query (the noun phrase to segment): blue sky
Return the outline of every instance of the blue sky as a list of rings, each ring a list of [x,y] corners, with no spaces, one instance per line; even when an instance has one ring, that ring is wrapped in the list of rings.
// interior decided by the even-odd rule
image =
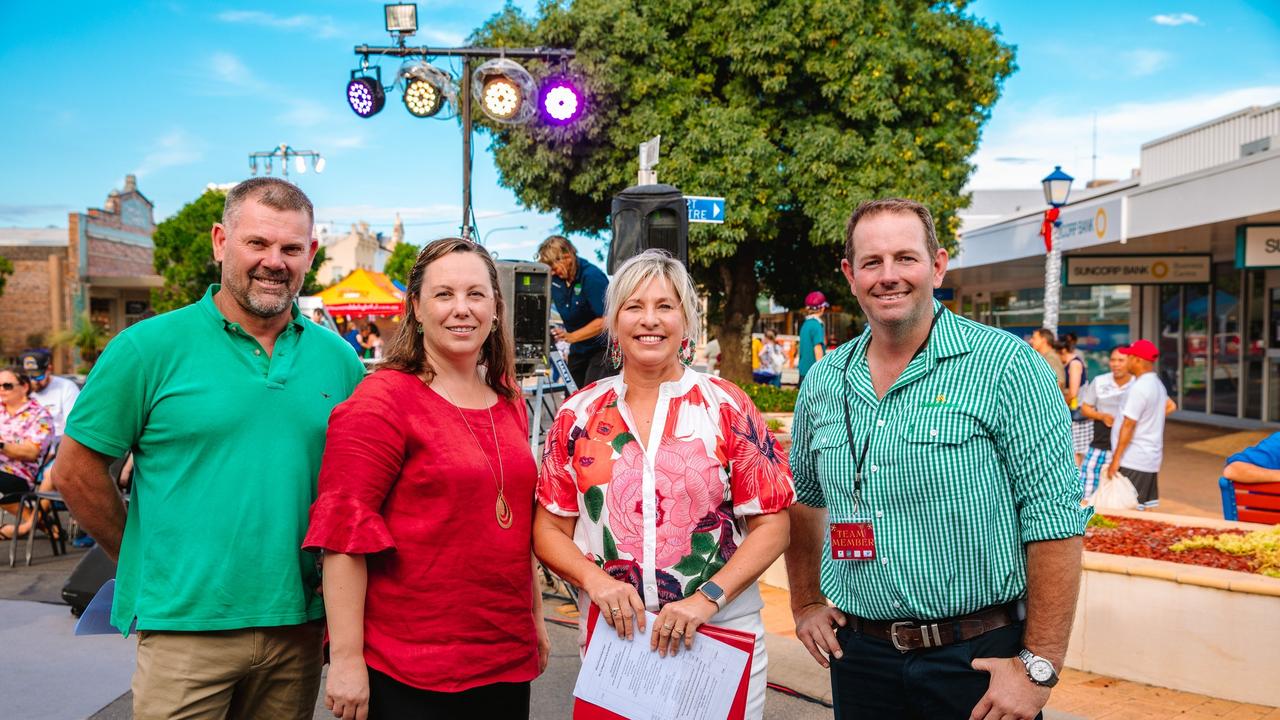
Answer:
[[[343,91],[359,43],[386,44],[381,2],[194,2],[145,0],[135,3],[68,2],[57,6],[59,20],[37,3],[0,2],[0,57],[11,74],[10,89],[0,100],[0,135],[4,157],[0,179],[0,226],[66,226],[66,213],[98,205],[133,172],[162,220],[199,194],[208,182],[231,183],[248,176],[248,154],[284,143],[321,152],[328,159],[325,174],[291,175],[315,200],[318,221],[332,223],[336,232],[361,219],[387,231],[397,211],[405,220],[408,239],[417,243],[456,231],[460,215],[460,136],[456,122],[411,118],[394,91],[381,114],[364,121],[347,110]],[[1098,118],[1098,177],[1125,178],[1137,164],[1140,143],[1246,106],[1280,102],[1280,4],[1272,2],[1030,2],[978,0],[969,11],[1001,29],[1003,40],[1017,46],[1018,72],[1007,81],[977,154],[973,187],[1032,187],[1058,163],[1082,181],[1091,177],[1092,130]],[[528,258],[539,240],[557,228],[555,216],[523,212],[511,192],[499,186],[485,137],[477,134],[473,184],[480,236],[504,257]],[[433,0],[419,3],[419,44],[453,45],[502,7],[498,0]],[[384,77],[393,75],[399,61],[383,59]]]

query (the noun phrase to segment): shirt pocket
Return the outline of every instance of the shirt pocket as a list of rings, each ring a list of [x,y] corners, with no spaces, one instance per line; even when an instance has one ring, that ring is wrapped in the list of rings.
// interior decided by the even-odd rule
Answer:
[[[976,418],[958,411],[927,412],[908,421],[903,432],[900,473],[895,473],[902,481],[896,485],[906,500],[929,502],[949,501],[962,495],[980,492],[981,479],[992,471],[987,465],[995,457],[989,450],[990,437]]]
[[[813,428],[810,446],[813,465],[817,472],[818,478],[825,491],[834,488],[847,488],[852,491],[855,462],[851,456],[851,450],[845,424],[841,421],[835,421]]]

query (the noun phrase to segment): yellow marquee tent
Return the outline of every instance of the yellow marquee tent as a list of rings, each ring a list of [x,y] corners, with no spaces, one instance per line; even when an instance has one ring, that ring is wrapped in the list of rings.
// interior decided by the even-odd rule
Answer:
[[[386,275],[363,269],[356,269],[339,282],[318,294],[330,315],[390,316],[399,315],[403,310],[404,293],[398,289]]]

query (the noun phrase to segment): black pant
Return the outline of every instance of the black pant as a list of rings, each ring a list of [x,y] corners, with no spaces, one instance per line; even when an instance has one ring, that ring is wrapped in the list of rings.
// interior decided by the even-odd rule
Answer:
[[[582,352],[571,350],[566,362],[571,376],[579,389],[602,378],[609,377],[617,374],[618,370],[612,367],[607,358],[606,347],[599,348]]]
[[[368,720],[467,720],[520,718],[527,720],[530,712],[530,683],[494,683],[454,693],[423,690],[402,683],[374,669],[369,667],[370,702]]]
[[[1023,623],[990,631],[971,640],[936,648],[899,652],[889,642],[858,633],[847,627],[836,630],[844,658],[832,661],[831,672],[835,719],[840,720],[965,720],[988,689],[989,674],[971,668],[972,659],[983,657],[1015,657],[1022,648]]]

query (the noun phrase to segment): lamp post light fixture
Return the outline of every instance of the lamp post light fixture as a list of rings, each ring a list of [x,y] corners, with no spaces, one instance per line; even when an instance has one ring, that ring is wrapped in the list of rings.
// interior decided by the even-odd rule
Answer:
[[[1059,209],[1068,203],[1073,178],[1061,170],[1061,166],[1055,166],[1054,171],[1041,181],[1046,203],[1051,207],[1045,211],[1041,229],[1046,249],[1044,311],[1043,326],[1057,336],[1060,304],[1061,266],[1061,247],[1053,241],[1053,229],[1061,225]]]
[[[506,231],[522,231],[528,229],[527,225],[519,225],[515,226],[508,226],[491,229],[484,234],[481,244],[487,246],[487,241],[493,234]]]
[[[286,178],[289,173],[291,159],[295,171],[299,174],[304,174],[307,170],[307,159],[311,158],[313,167],[316,173],[323,173],[327,162],[320,153],[309,150],[296,150],[284,143],[271,150],[249,153],[249,163],[252,175],[257,175],[260,160],[266,175],[271,175],[273,168],[273,158],[279,158],[282,173]]]

